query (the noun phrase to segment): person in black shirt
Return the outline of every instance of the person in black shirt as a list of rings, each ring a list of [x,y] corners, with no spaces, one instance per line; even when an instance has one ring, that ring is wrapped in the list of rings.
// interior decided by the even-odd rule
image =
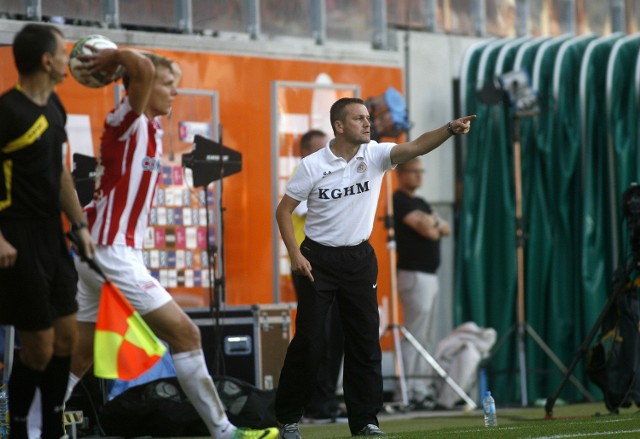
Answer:
[[[0,324],[15,326],[21,345],[20,353],[15,358],[9,383],[10,435],[12,439],[27,439],[26,419],[36,388],[40,389],[42,397],[43,439],[58,439],[64,435],[62,412],[71,355],[77,340],[77,327],[75,317],[77,306],[75,299],[77,277],[65,239],[61,217],[63,211],[78,237],[81,252],[87,257],[92,257],[95,249],[85,225],[83,213],[75,192],[73,181],[63,162],[63,152],[67,137],[65,130],[66,113],[53,88],[65,79],[68,59],[62,33],[56,27],[43,24],[27,24],[17,34],[13,43],[13,52],[19,75],[19,83],[0,97]]]
[[[435,304],[439,287],[436,272],[440,264],[440,237],[450,235],[450,227],[433,210],[427,201],[415,195],[416,190],[421,186],[424,169],[420,159],[414,159],[397,166],[398,188],[393,197],[395,234],[397,243],[397,280],[398,294],[402,304],[405,327],[427,351],[433,342],[433,325]],[[429,380],[425,377],[429,370],[427,362],[407,340],[403,340],[401,348],[406,375],[409,400],[415,408],[427,408],[433,396],[430,390]]]

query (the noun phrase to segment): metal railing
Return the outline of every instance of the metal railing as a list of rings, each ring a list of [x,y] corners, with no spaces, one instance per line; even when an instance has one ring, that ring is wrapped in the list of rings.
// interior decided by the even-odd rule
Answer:
[[[636,32],[640,26],[640,11],[628,10],[638,7],[636,2],[613,0],[591,3],[574,0],[518,0],[514,1],[500,0],[337,0],[330,2],[323,0],[104,0],[88,2],[84,0],[8,0],[0,2],[0,17],[7,18],[136,30],[217,36],[224,32],[246,34],[253,40],[275,38],[286,36],[308,38],[321,46],[330,41],[369,41],[374,49],[394,50],[392,30],[406,28],[430,32],[477,36],[518,36],[563,33]]]

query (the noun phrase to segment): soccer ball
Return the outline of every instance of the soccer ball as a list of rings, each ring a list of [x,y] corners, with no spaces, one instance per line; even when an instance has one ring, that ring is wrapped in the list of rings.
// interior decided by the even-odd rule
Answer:
[[[109,39],[101,35],[90,35],[77,41],[72,48],[69,59],[69,68],[72,75],[78,82],[85,86],[93,88],[100,88],[116,80],[122,73],[122,66],[119,66],[115,75],[104,71],[97,72],[91,75],[82,76],[84,70],[77,68],[84,63],[76,58],[80,55],[94,53],[85,45],[90,45],[97,49],[116,49],[117,45]]]

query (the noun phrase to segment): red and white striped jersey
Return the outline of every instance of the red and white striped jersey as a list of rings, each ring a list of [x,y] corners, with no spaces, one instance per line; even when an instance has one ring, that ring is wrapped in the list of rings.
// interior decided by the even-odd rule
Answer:
[[[117,107],[109,113],[105,121],[97,170],[94,198],[85,208],[92,237],[97,245],[124,245],[136,248],[142,248],[145,231],[148,225],[149,214],[161,170],[162,140],[163,131],[158,119],[150,120],[146,115],[134,113],[126,96]]]

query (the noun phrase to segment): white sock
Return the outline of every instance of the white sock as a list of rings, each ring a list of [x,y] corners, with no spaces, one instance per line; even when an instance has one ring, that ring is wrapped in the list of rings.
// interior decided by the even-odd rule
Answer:
[[[29,439],[38,439],[41,437],[42,423],[42,415],[41,396],[40,389],[36,387],[36,391],[28,414],[28,435]],[[69,373],[68,385],[64,401],[66,402],[70,397],[74,388],[81,379],[72,373]]]
[[[36,391],[30,407],[28,415],[27,422],[28,435],[29,439],[39,439],[41,435],[42,425],[42,414],[41,393],[39,388],[36,388]]]
[[[69,374],[67,390],[66,391],[64,401],[67,402],[71,396],[72,393],[76,385],[77,385],[81,378],[72,373]]]
[[[177,378],[183,390],[206,425],[212,436],[217,439],[231,438],[233,433],[236,429],[229,421],[212,379],[207,369],[202,349],[193,351],[177,353],[172,356]]]

